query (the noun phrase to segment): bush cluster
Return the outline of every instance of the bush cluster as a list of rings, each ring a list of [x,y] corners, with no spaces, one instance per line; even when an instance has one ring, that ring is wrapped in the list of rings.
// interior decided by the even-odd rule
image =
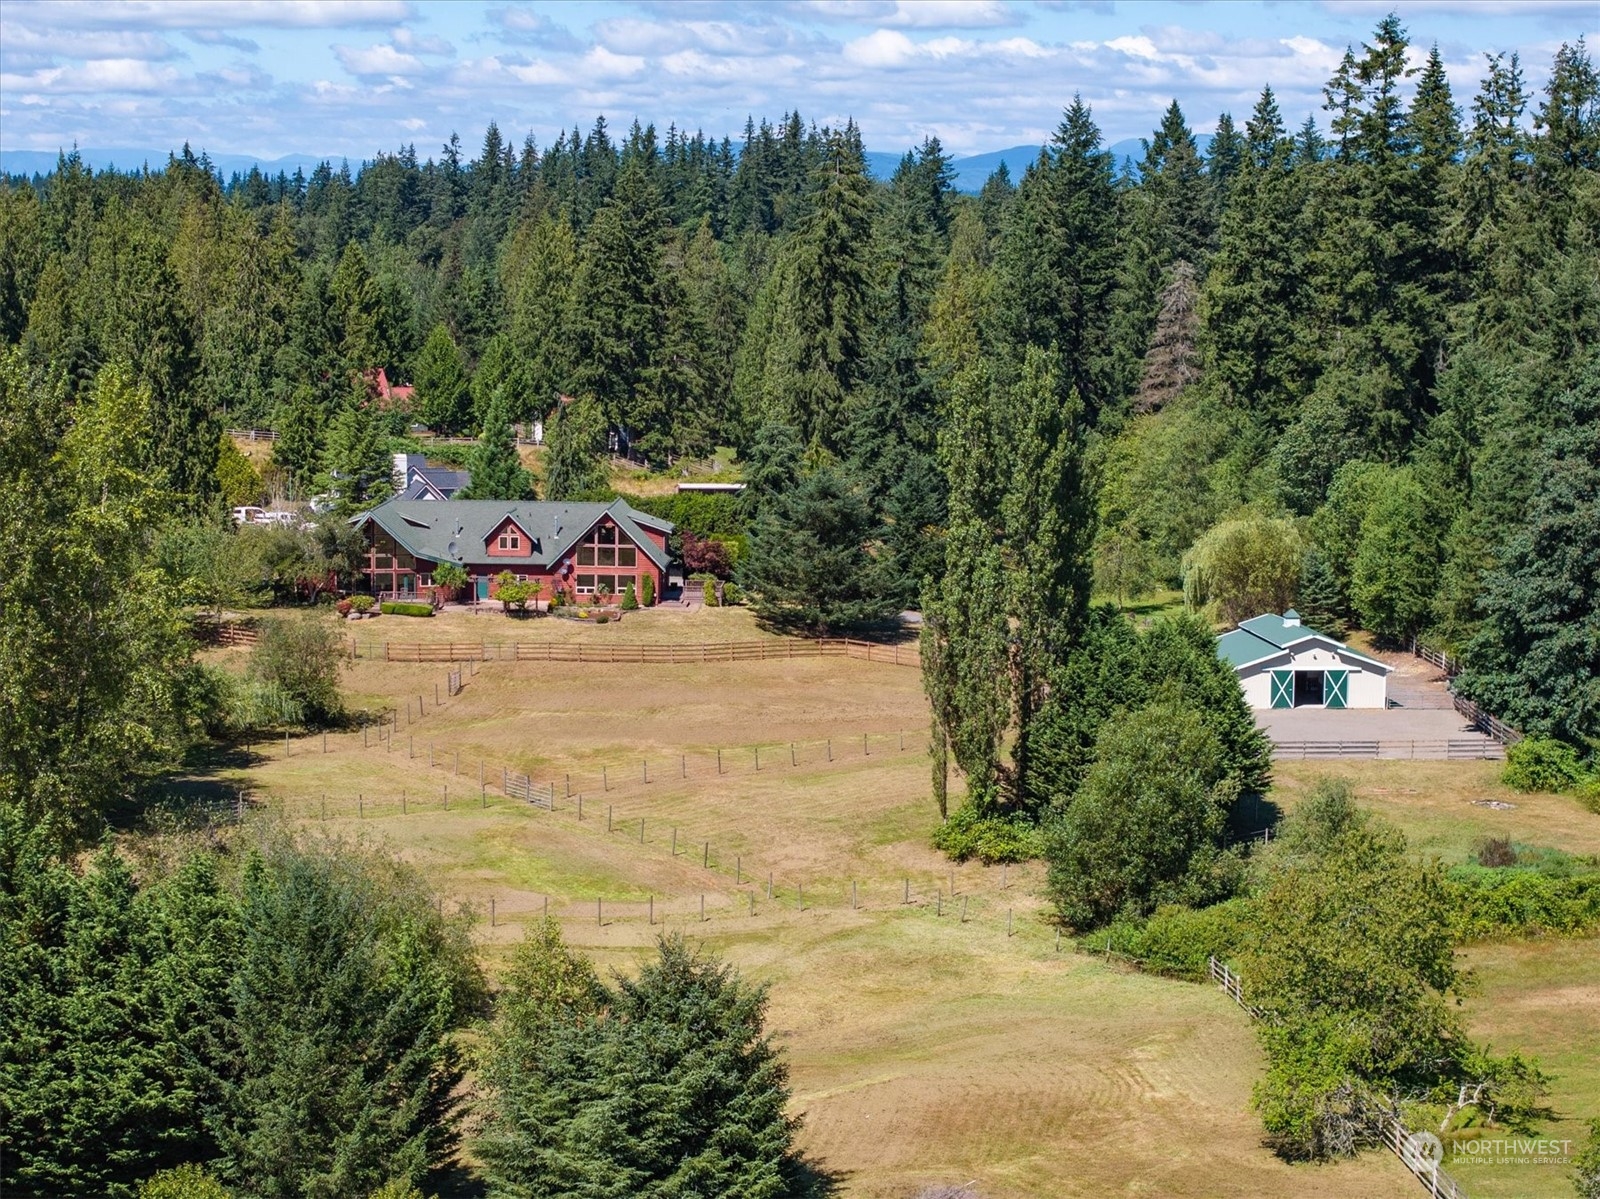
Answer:
[[[983,815],[972,804],[964,804],[935,830],[934,846],[957,862],[975,859],[987,864],[1025,861],[1040,856],[1043,850],[1040,829],[1025,820],[1014,817]]]
[[[380,606],[380,610],[383,614],[392,615],[402,615],[416,617],[430,617],[434,615],[434,609],[431,603],[408,601],[385,601]]]

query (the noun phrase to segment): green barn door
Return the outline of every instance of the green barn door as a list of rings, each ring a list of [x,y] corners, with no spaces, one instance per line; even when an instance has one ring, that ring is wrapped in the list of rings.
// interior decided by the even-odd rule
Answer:
[[[1348,699],[1347,671],[1331,670],[1324,673],[1324,704],[1327,709],[1342,709],[1347,707]]]
[[[1293,685],[1294,675],[1292,670],[1273,670],[1271,674],[1270,705],[1272,709],[1287,709],[1293,707],[1294,689]]]

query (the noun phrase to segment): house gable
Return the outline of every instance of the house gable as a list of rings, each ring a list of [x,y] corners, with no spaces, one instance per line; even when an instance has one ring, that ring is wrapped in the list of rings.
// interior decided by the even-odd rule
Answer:
[[[530,558],[536,555],[538,550],[537,541],[509,514],[484,537],[485,552],[491,558]]]

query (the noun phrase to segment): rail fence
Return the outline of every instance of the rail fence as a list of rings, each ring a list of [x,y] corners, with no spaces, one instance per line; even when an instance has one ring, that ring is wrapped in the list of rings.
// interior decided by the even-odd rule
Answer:
[[[264,429],[225,429],[226,435],[237,440],[252,442],[260,441],[269,442],[275,442],[279,435],[275,431]]]
[[[1404,741],[1278,741],[1274,743],[1274,758],[1302,760],[1350,758],[1436,760],[1501,760],[1504,756],[1503,744],[1487,737],[1466,739],[1424,739]]]
[[[913,644],[883,644],[853,639],[782,639],[675,644],[653,643],[526,642],[428,643],[349,640],[351,658],[396,662],[525,661],[630,664],[682,664],[834,657],[845,657],[886,664],[920,667],[920,653]]]
[[[1415,1135],[1396,1118],[1386,1115],[1381,1122],[1381,1140],[1384,1146],[1396,1155],[1409,1172],[1423,1184],[1434,1199],[1468,1199],[1467,1194],[1455,1180],[1443,1170],[1428,1150],[1428,1146],[1439,1146],[1437,1139]],[[1211,978],[1232,999],[1254,1019],[1265,1019],[1264,1013],[1245,999],[1241,977],[1213,955],[1208,958],[1208,970]]]
[[[1453,679],[1460,673],[1461,663],[1444,652],[1432,648],[1413,638],[1410,649],[1415,656],[1435,666],[1443,673],[1451,693],[1454,709],[1468,720],[1472,726],[1505,748],[1523,739],[1523,734],[1508,723],[1496,717],[1471,700],[1455,693]]]

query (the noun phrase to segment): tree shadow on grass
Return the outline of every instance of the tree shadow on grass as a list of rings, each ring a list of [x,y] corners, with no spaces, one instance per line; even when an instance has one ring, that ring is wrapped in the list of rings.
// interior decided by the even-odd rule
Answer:
[[[150,780],[109,810],[106,817],[110,826],[123,832],[156,824],[168,827],[201,826],[214,823],[220,818],[235,817],[248,802],[248,788],[241,785],[241,774],[263,759],[250,742],[207,740],[192,745],[175,768]]]
[[[786,1161],[786,1174],[790,1182],[790,1194],[799,1199],[828,1199],[838,1193],[848,1178],[846,1173],[828,1168],[818,1160],[801,1153],[795,1153]]]

